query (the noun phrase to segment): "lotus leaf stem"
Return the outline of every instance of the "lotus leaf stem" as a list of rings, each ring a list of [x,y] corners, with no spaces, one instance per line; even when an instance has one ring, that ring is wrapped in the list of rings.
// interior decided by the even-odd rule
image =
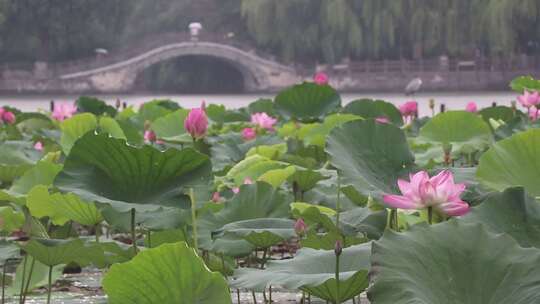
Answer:
[[[196,252],[198,252],[198,236],[197,229],[196,208],[196,204],[194,192],[193,188],[189,188],[189,195],[191,202],[191,212],[193,232],[193,246]]]
[[[134,250],[134,254],[137,254],[138,250],[137,248],[137,244],[135,224],[136,219],[135,218],[136,212],[134,208],[132,208],[131,211],[131,233],[132,245]]]
[[[48,289],[47,300],[47,304],[50,304],[51,295],[52,283],[52,276],[53,266],[49,266],[48,279]]]
[[[30,266],[30,268],[28,276],[26,283],[26,285],[24,289],[22,303],[24,304],[26,300],[26,296],[28,292],[31,280],[33,273],[33,269],[35,264],[35,260],[33,257]]]

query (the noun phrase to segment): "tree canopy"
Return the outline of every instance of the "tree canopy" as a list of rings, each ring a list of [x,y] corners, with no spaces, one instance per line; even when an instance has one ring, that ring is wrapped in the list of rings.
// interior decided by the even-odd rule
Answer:
[[[233,31],[236,38],[249,43],[286,61],[307,62],[338,62],[345,58],[358,59],[388,59],[434,57],[442,55],[468,57],[479,53],[489,56],[529,53],[538,53],[540,46],[540,3],[536,0],[357,0],[201,0],[197,1],[181,0],[75,0],[69,1],[47,0],[0,0],[0,57],[3,62],[44,60],[51,61],[66,61],[91,56],[95,48],[116,48],[145,36],[159,33],[185,31],[190,22],[201,21],[206,30],[225,34]]]

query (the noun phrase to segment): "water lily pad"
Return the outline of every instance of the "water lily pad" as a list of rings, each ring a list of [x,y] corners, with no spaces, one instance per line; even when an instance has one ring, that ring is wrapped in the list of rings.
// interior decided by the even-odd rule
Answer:
[[[337,109],[341,104],[341,99],[336,90],[329,86],[325,85],[317,85],[313,83],[303,83],[284,90],[277,95],[275,99],[276,110],[283,116],[289,119],[294,119],[304,121],[311,121],[319,119],[325,115]]]
[[[538,302],[540,298],[540,251],[535,248],[523,248],[513,239],[507,235],[491,233],[482,225],[461,223],[457,219],[452,221],[428,227],[424,225],[415,225],[408,232],[398,233],[388,230],[380,241],[373,243],[372,263],[374,274],[374,282],[367,295],[373,304],[398,303],[461,303],[466,304],[489,303],[497,304],[510,303],[524,304]]]
[[[336,298],[336,286],[335,275],[336,259],[334,250],[317,250],[309,248],[301,248],[293,259],[277,261],[269,261],[265,270],[258,270],[241,268],[236,271],[231,282],[232,287],[262,290],[270,286],[279,286],[291,290],[299,289],[304,290],[315,296],[333,302]],[[343,302],[361,293],[369,284],[368,277],[371,243],[367,243],[344,248],[340,258],[340,297]]]
[[[496,143],[486,152],[480,157],[477,173],[478,180],[485,185],[493,189],[501,191],[509,187],[522,186],[531,194],[536,197],[540,195],[540,130],[536,129],[532,129],[527,131],[516,134],[509,138]]]
[[[228,304],[232,303],[226,280],[218,273],[210,272],[202,260],[197,255],[194,250],[188,247],[184,242],[173,244],[165,244],[158,247],[143,251],[130,261],[126,263],[113,265],[103,280],[103,287],[108,296],[108,302],[112,304],[145,304],[166,303],[189,304],[195,303],[204,304]]]
[[[386,117],[391,123],[398,125],[403,125],[403,120],[400,111],[391,103],[381,100],[365,99],[361,99],[352,101],[345,106],[342,111],[344,113],[348,113],[357,115],[362,117],[366,119],[370,118],[374,119],[382,117]]]
[[[379,124],[372,120],[348,122],[333,130],[328,137],[326,150],[330,157],[331,163],[342,173],[342,185],[349,184],[365,196],[370,196],[380,199],[383,193],[390,193],[396,191],[398,177],[407,174],[414,166],[414,157],[409,149],[405,135],[398,127],[388,124]]]
[[[189,207],[188,199],[185,193],[189,187],[196,187],[207,184],[211,173],[211,165],[208,157],[192,149],[177,150],[171,149],[162,152],[150,146],[144,146],[140,148],[128,146],[124,140],[112,138],[104,134],[97,135],[92,133],[88,133],[77,141],[71,152],[66,159],[63,169],[56,178],[54,183],[62,192],[72,192],[86,201],[109,204],[120,211],[126,211],[132,208],[141,210],[156,209],[160,206],[179,207]]]

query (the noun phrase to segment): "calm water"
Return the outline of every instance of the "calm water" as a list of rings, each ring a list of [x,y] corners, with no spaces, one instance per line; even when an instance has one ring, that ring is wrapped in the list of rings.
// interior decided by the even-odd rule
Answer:
[[[412,97],[407,97],[402,94],[371,94],[367,93],[349,94],[342,94],[342,99],[344,104],[356,99],[365,98],[383,99],[398,105],[413,98],[419,102],[421,116],[429,115],[431,111],[428,106],[429,99],[434,99],[436,103],[437,112],[441,103],[445,104],[447,109],[453,110],[464,109],[467,103],[473,101],[477,103],[480,108],[489,106],[494,102],[500,105],[511,105],[511,100],[515,100],[516,94],[512,92],[467,92],[463,93],[423,93]],[[146,101],[154,99],[170,99],[177,102],[183,107],[189,108],[199,105],[202,100],[205,100],[207,104],[214,103],[223,104],[230,108],[242,107],[259,98],[272,98],[274,95],[263,94],[225,95],[153,95],[139,94],[141,95],[95,95],[98,97],[114,105],[117,98],[131,105],[138,105]],[[58,102],[73,102],[78,96],[60,95],[46,95],[24,96],[17,95],[15,96],[0,96],[0,106],[8,105],[13,106],[25,111],[33,111],[41,109],[47,110],[49,107],[49,101],[54,100]]]

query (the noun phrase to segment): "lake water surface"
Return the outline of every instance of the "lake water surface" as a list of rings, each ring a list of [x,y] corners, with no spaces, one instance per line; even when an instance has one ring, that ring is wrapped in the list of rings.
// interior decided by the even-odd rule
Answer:
[[[474,92],[452,93],[422,93],[413,97],[408,97],[402,94],[390,93],[349,93],[341,95],[343,104],[345,104],[356,99],[365,98],[382,99],[393,103],[397,105],[409,100],[415,100],[419,102],[419,106],[420,116],[430,115],[431,111],[428,106],[430,98],[435,100],[437,113],[441,102],[445,104],[447,109],[452,110],[464,109],[467,103],[473,101],[477,103],[480,108],[490,106],[494,101],[499,105],[510,105],[512,100],[516,100],[516,94],[509,91],[507,92]],[[261,98],[271,98],[275,95],[265,94],[219,95],[185,95],[136,94],[132,95],[94,95],[113,105],[117,98],[129,105],[138,105],[146,101],[154,99],[170,99],[179,103],[182,107],[191,108],[199,105],[203,99],[208,104],[214,103],[223,104],[229,108],[235,108],[245,106],[251,102]],[[21,95],[7,96],[0,96],[0,106],[8,105],[16,107],[24,111],[34,111],[40,109],[48,110],[51,99],[57,102],[73,102],[78,97],[73,95],[35,95],[27,96]]]

